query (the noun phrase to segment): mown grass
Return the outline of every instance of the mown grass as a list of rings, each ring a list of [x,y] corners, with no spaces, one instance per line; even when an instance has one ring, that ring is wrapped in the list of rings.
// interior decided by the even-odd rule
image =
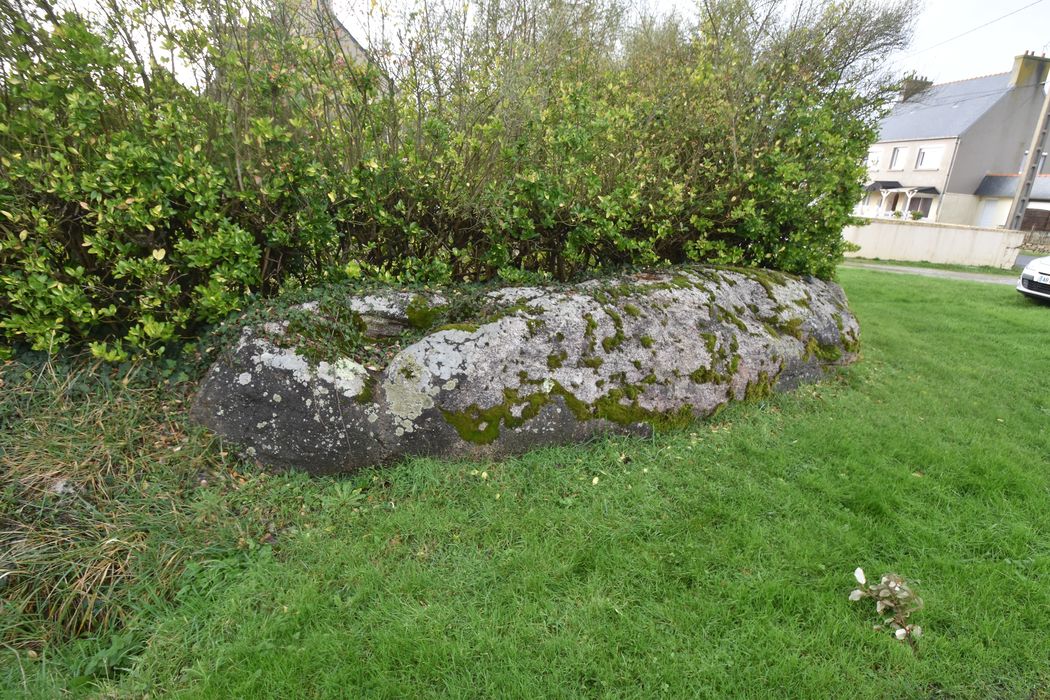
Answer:
[[[1021,272],[1016,268],[1006,269],[988,266],[979,266],[910,261],[887,260],[876,258],[865,258],[855,257],[847,259],[846,263],[869,264],[877,264],[942,270],[949,271],[992,275],[1017,278]]]
[[[22,611],[20,634],[3,655],[3,681],[11,692],[50,697],[70,689],[111,696],[272,697],[418,696],[843,697],[1044,697],[1050,694],[1050,436],[1050,343],[1046,342],[1050,308],[1029,302],[1008,288],[844,269],[840,275],[863,327],[864,361],[820,386],[729,409],[708,422],[646,440],[605,439],[585,446],[542,450],[498,465],[418,460],[340,480],[247,473],[205,435],[182,428],[181,408],[158,409],[156,393],[126,397],[123,409],[94,400],[24,408],[2,437],[4,468],[95,471],[73,463],[82,449],[133,465],[115,473],[141,491],[146,480],[172,505],[151,510],[147,493],[107,490],[102,504],[140,536],[125,563],[120,621],[68,643],[32,611]],[[878,621],[868,603],[848,602],[856,565],[873,576],[894,570],[912,581],[927,605],[913,620],[925,629],[917,651],[871,628]],[[4,513],[7,520],[38,522],[23,512]],[[7,502],[38,502],[10,489]],[[70,553],[64,565],[74,570],[81,555]],[[101,410],[96,424],[77,420]]]

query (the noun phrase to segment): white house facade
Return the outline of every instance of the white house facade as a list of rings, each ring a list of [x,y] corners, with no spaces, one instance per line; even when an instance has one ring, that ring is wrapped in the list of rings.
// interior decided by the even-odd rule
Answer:
[[[1018,56],[1011,72],[937,85],[911,85],[904,98],[881,123],[879,141],[869,149],[867,162],[869,174],[865,195],[855,211],[860,216],[918,219],[957,224],[991,226],[1003,226],[1010,204],[1000,218],[1002,183],[995,189],[996,197],[990,198],[978,191],[989,174],[1018,174],[1043,104],[1044,86],[1050,67],[1050,59],[1026,54]]]

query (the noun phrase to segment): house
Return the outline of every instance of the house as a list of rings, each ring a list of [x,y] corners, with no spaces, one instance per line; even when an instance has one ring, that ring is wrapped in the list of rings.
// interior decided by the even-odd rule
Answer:
[[[292,15],[288,18],[300,34],[322,40],[326,36],[333,39],[348,61],[364,64],[371,61],[368,52],[339,19],[332,10],[329,0],[293,0],[283,8]]]
[[[396,87],[390,77],[377,62],[375,57],[357,39],[333,11],[330,0],[288,0],[287,8],[291,13],[291,20],[303,36],[315,38],[321,43],[326,43],[325,39],[335,39],[334,43],[341,55],[336,57],[336,61],[361,66],[370,65],[377,70],[379,93],[392,93]]]
[[[1004,225],[1009,215],[1013,200],[1021,183],[1021,176],[1017,174],[987,174],[975,193],[978,198],[978,219],[975,225],[987,227],[996,227]],[[1041,174],[1036,178],[1020,228],[1025,231],[1050,231],[1050,174]]]
[[[869,182],[856,214],[870,217],[891,216],[930,220],[944,223],[990,226],[1004,226],[1017,183],[1010,186],[1010,177],[1016,182],[1044,102],[1044,84],[1050,71],[1050,58],[1027,53],[1016,58],[1011,72],[936,85],[920,80],[907,81],[902,98],[880,125],[879,141],[868,152]],[[1045,184],[1039,184],[1033,200],[1042,199]]]

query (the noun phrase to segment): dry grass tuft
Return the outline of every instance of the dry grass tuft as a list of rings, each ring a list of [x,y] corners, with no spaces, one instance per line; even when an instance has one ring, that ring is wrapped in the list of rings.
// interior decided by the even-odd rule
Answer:
[[[34,649],[55,640],[118,628],[137,603],[137,583],[148,576],[151,587],[163,590],[165,581],[176,576],[186,555],[186,538],[157,536],[159,523],[177,535],[193,518],[181,494],[193,485],[198,474],[224,468],[224,455],[211,447],[211,439],[184,431],[184,393],[138,365],[120,370],[77,360],[61,366],[49,362],[35,367],[7,361],[0,371],[0,642]]]

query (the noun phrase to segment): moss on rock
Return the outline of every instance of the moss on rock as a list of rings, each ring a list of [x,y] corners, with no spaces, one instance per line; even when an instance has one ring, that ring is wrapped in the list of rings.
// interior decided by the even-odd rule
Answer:
[[[432,327],[444,309],[444,306],[432,305],[428,299],[421,294],[414,294],[410,300],[405,310],[406,316],[410,325],[417,330],[426,330]]]

